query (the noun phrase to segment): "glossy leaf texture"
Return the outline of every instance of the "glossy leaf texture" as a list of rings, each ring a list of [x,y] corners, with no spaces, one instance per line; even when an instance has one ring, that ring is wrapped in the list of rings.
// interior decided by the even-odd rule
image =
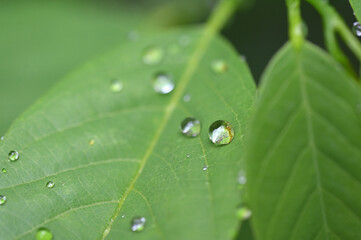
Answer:
[[[349,0],[352,7],[354,11],[354,15],[355,15],[359,22],[361,22],[361,1],[357,0]]]
[[[8,172],[0,174],[0,194],[7,197],[6,203],[0,207],[0,226],[2,239],[33,239],[38,229],[44,227],[52,232],[56,239],[226,239],[238,229],[236,210],[240,203],[240,194],[237,184],[237,175],[242,166],[243,142],[248,116],[255,94],[255,86],[246,63],[242,61],[233,48],[221,37],[210,35],[201,28],[175,30],[155,35],[143,36],[137,41],[129,41],[103,58],[93,61],[68,76],[23,114],[12,126],[0,144],[1,168],[6,168]],[[231,123],[235,132],[234,140],[228,145],[217,147],[208,139],[208,128],[215,120],[225,120]],[[153,90],[153,78],[158,73],[167,74],[173,78],[176,87],[168,94],[162,95]],[[201,132],[198,137],[190,138],[183,136],[179,129],[182,119],[192,116],[201,121]],[[132,219],[145,216],[146,222],[144,232],[131,232]],[[156,64],[148,65],[142,61],[146,49],[154,48],[159,50],[151,52],[151,59],[163,60]],[[226,65],[220,73],[211,69],[213,60],[222,60]],[[7,162],[8,153],[13,150],[18,151],[20,156],[17,161]],[[46,186],[48,181],[55,182],[53,189]],[[115,80],[122,84],[111,87]]]
[[[361,157],[361,92],[359,84],[345,72],[345,70],[328,55],[311,43],[307,43],[297,52],[289,43],[279,52],[268,67],[261,82],[260,93],[255,112],[246,140],[247,151],[246,156],[250,202],[253,214],[252,222],[258,240],[292,240],[361,239],[361,233]]]

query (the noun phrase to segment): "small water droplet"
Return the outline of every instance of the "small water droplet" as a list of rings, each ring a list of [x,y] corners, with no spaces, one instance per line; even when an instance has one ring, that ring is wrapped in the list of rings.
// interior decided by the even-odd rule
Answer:
[[[184,47],[188,46],[191,42],[191,38],[187,35],[184,35],[180,36],[178,40],[178,44],[183,47]]]
[[[242,187],[242,189],[245,184],[246,184],[247,180],[245,171],[241,170],[238,174],[238,182]]]
[[[48,181],[46,185],[48,188],[53,188],[55,185],[56,184],[52,181]]]
[[[2,172],[5,173],[7,173],[7,169],[6,168],[2,168]]]
[[[201,128],[201,126],[200,121],[196,119],[191,117],[187,117],[181,122],[180,129],[183,134],[188,137],[195,137],[199,135]]]
[[[188,154],[186,156],[187,158],[191,158],[189,157],[192,155]]]
[[[50,232],[51,231],[45,228],[41,228],[37,230],[36,237],[37,240],[52,240],[53,238],[53,234]]]
[[[127,36],[128,40],[132,41],[136,41],[139,40],[139,32],[137,30],[133,30],[131,31],[127,34]]]
[[[147,48],[143,51],[142,60],[144,64],[149,65],[157,65],[162,62],[165,56],[165,51],[161,47],[154,45]]]
[[[358,22],[354,22],[353,25],[352,30],[354,34],[358,37],[361,37],[361,24]]]
[[[228,144],[233,140],[234,136],[234,131],[232,127],[229,122],[223,120],[219,120],[214,122],[213,122],[209,128],[209,139],[216,145],[224,145]]]
[[[156,73],[153,78],[153,89],[158,93],[165,94],[169,93],[174,89],[175,85],[171,76],[165,73],[162,72]]]
[[[204,171],[208,170],[208,166],[205,166],[201,169]]]
[[[5,204],[7,200],[6,196],[0,195],[0,205],[4,205]]]
[[[0,141],[3,141],[5,139],[4,136],[1,136],[0,139]]]
[[[15,161],[19,159],[19,155],[18,151],[10,151],[8,157],[9,160],[11,161]]]
[[[252,214],[251,210],[246,207],[242,207],[238,209],[237,214],[238,218],[241,220],[246,220],[250,218]]]
[[[211,67],[213,71],[214,72],[218,74],[220,74],[226,72],[228,68],[227,63],[226,65],[225,61],[221,60],[216,60],[211,63]]]
[[[93,139],[92,138],[89,142],[89,145],[92,146],[95,144],[95,140]]]
[[[121,82],[118,80],[114,80],[111,82],[111,86],[110,88],[112,92],[116,93],[120,92],[123,88],[123,86],[122,82]]]
[[[191,99],[191,95],[189,94],[185,94],[183,97],[183,101],[185,102],[189,102]]]
[[[146,218],[142,217],[138,217],[140,218],[134,218],[132,221],[131,230],[134,232],[140,232],[144,230],[146,221]]]
[[[124,213],[121,217],[122,218],[124,219],[125,217]]]

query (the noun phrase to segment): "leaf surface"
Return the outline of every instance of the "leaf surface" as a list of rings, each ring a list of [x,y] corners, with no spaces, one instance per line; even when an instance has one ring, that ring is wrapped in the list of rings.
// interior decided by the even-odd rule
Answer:
[[[361,239],[361,180],[360,176],[361,166],[361,116],[360,111],[361,95],[360,86],[328,55],[308,42],[298,53],[288,43],[274,58],[263,77],[254,117],[248,135],[247,161],[248,179],[253,213],[252,218],[256,234],[259,240],[272,239],[282,240],[341,239]]]
[[[12,126],[0,146],[1,166],[7,168],[7,174],[0,174],[0,194],[7,197],[6,205],[0,206],[0,224],[1,234],[4,239],[33,239],[38,228],[47,227],[57,239],[227,239],[238,227],[235,211],[240,201],[240,194],[237,188],[237,175],[242,166],[243,141],[248,115],[255,93],[255,86],[247,66],[225,40],[200,28],[179,30],[145,37],[136,42],[128,42],[106,56],[89,63],[62,81],[22,115]],[[208,127],[214,121],[220,119],[229,121],[235,129],[235,138],[228,146],[215,147],[208,139]],[[152,88],[153,75],[162,71],[174,77],[175,90],[167,95],[158,94]],[[193,116],[200,120],[202,125],[201,135],[194,138],[186,138],[180,133],[179,124],[187,116]],[[141,61],[145,48],[156,45],[165,50],[165,58],[159,65],[147,66]],[[145,217],[147,221],[144,232],[135,233],[130,230],[133,217]],[[214,73],[211,68],[211,61],[223,59],[227,65],[227,71],[221,74]],[[116,93],[109,91],[113,78],[123,83],[123,90]],[[18,150],[21,157],[15,162],[7,162],[7,156],[10,150]],[[191,41],[187,46],[178,43],[185,36]],[[48,181],[53,181],[56,187],[49,189],[45,186]],[[183,101],[184,95],[190,95],[190,101]],[[208,166],[207,171],[202,170],[204,166]]]

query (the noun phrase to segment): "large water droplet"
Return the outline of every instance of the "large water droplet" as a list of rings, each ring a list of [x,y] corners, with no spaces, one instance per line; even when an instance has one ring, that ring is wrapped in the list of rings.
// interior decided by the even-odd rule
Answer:
[[[358,37],[361,37],[361,24],[358,22],[354,22],[353,25],[352,29],[354,34]]]
[[[19,155],[18,151],[10,151],[8,157],[9,160],[11,161],[15,161],[19,159]]]
[[[6,196],[0,195],[0,205],[4,205],[5,204],[7,199]]]
[[[55,185],[56,184],[52,181],[48,181],[46,185],[48,188],[53,188]]]
[[[188,137],[195,137],[199,135],[201,128],[201,126],[200,121],[196,119],[191,117],[187,117],[181,122],[180,129],[183,134]]]
[[[48,229],[44,228],[41,228],[37,230],[36,237],[37,240],[51,240],[53,239],[53,235]]]
[[[169,93],[174,89],[175,85],[171,76],[165,73],[161,72],[156,74],[155,74],[153,78],[153,89],[158,93],[165,94]]]
[[[238,218],[241,220],[246,220],[250,218],[252,214],[251,210],[246,207],[242,207],[238,209],[237,214]]]
[[[140,218],[134,218],[132,221],[131,230],[134,232],[140,232],[144,230],[146,221],[146,218],[142,217],[138,217]]]
[[[208,170],[208,166],[204,166],[202,169],[203,171],[207,171]]]
[[[228,68],[227,63],[226,65],[225,61],[221,60],[216,60],[211,63],[211,67],[213,71],[214,72],[218,74],[220,74],[226,72]]]
[[[116,93],[120,92],[123,88],[123,86],[122,82],[121,82],[118,80],[114,80],[111,82],[111,86],[110,88],[112,92]]]
[[[233,140],[234,136],[234,131],[232,127],[229,122],[223,120],[219,120],[214,122],[213,122],[209,128],[209,139],[216,145],[224,145],[228,144]]]
[[[7,173],[7,169],[6,168],[2,168],[2,172],[5,173]]]
[[[143,51],[142,60],[144,64],[149,65],[157,65],[162,62],[165,56],[165,51],[160,47],[155,45],[147,48]]]

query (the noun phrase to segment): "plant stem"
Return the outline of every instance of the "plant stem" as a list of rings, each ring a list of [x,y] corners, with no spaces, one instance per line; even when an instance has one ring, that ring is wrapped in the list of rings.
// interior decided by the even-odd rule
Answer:
[[[302,24],[302,20],[300,10],[300,0],[287,0],[288,15],[289,23],[289,37],[295,49],[300,49],[304,41],[304,36]]]
[[[223,27],[227,21],[232,16],[235,11],[239,6],[243,0],[220,0],[218,4],[215,8],[206,26],[206,32],[210,34],[214,34],[219,32]]]
[[[343,64],[346,69],[350,71],[354,75],[356,75],[349,61],[340,48],[337,42],[336,33],[338,33],[344,42],[354,54],[358,59],[361,63],[361,44],[358,40],[352,33],[349,28],[344,22],[343,20],[333,7],[328,4],[328,1],[316,0],[307,0],[320,14],[323,20],[325,27],[324,33],[325,35],[326,45],[330,53],[339,61]]]

